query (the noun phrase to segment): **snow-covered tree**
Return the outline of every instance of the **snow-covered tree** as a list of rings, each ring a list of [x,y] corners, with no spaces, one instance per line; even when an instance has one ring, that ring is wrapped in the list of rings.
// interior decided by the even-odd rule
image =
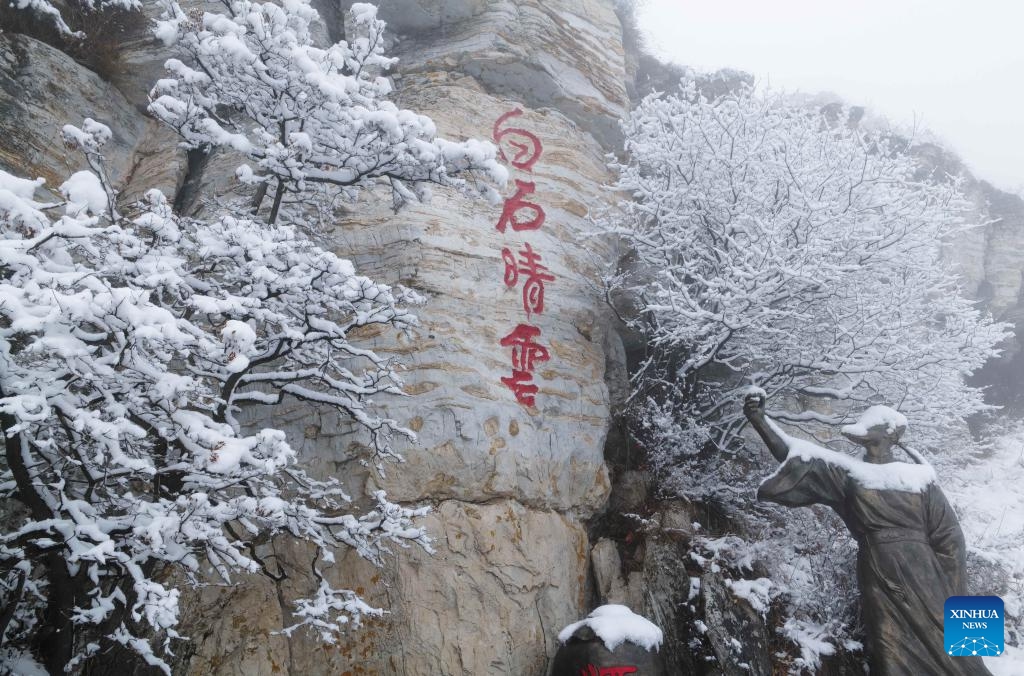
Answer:
[[[243,407],[273,407],[289,398],[336,410],[359,424],[378,459],[397,456],[391,437],[413,433],[376,414],[371,399],[377,394],[402,394],[391,360],[357,344],[350,334],[361,327],[408,327],[416,321],[406,308],[417,295],[358,276],[350,263],[315,245],[292,226],[267,224],[228,214],[209,222],[175,217],[162,193],[151,191],[129,216],[120,214],[99,153],[111,130],[90,119],[82,127],[65,126],[64,141],[86,152],[92,170],[75,173],[60,187],[63,201],[41,201],[35,196],[42,183],[0,172],[0,417],[7,438],[0,476],[5,518],[0,541],[0,663],[17,672],[33,652],[51,673],[60,673],[99,652],[121,645],[169,673],[163,654],[177,635],[179,593],[169,579],[201,579],[211,570],[227,582],[240,573],[261,573],[280,579],[284,572],[261,555],[260,545],[279,533],[310,541],[320,552],[312,568],[320,586],[297,604],[295,627],[308,626],[328,642],[339,629],[375,611],[350,591],[332,588],[320,571],[335,548],[348,546],[375,562],[388,543],[430,545],[415,519],[426,511],[391,504],[381,492],[367,512],[354,514],[340,481],[314,479],[296,465],[296,454],[280,430],[243,428],[236,415]]]
[[[349,192],[382,181],[389,181],[396,208],[410,200],[428,197],[430,183],[497,196],[489,181],[504,182],[507,173],[495,159],[496,148],[484,141],[451,142],[436,136],[436,127],[429,118],[398,107],[386,98],[392,86],[384,74],[397,60],[384,55],[384,23],[376,18],[376,7],[358,2],[351,7],[346,24],[351,39],[322,48],[311,43],[311,26],[319,17],[307,0],[287,0],[279,4],[234,0],[224,2],[226,12],[185,11],[175,2],[167,2],[164,19],[158,23],[157,36],[182,48],[187,60],[171,59],[165,63],[170,77],[159,81],[151,94],[150,112],[181,134],[187,148],[230,148],[250,160],[236,171],[240,181],[257,185],[254,209],[258,209],[268,193],[273,195],[268,221],[275,223],[285,194],[301,192],[310,184],[325,184]]]
[[[981,392],[962,380],[990,357],[1005,331],[966,299],[940,248],[965,226],[966,203],[954,177],[922,175],[903,141],[848,125],[773,93],[760,95],[747,86],[710,101],[698,95],[692,80],[679,95],[646,97],[625,124],[627,161],[618,167],[618,189],[633,197],[621,203],[621,214],[604,222],[634,254],[626,270],[611,279],[613,287],[633,292],[639,300],[637,326],[648,335],[653,353],[638,381],[659,393],[647,423],[672,433],[690,453],[707,443],[728,448],[744,423],[738,402],[742,388],[752,383],[766,389],[772,402],[789,404],[772,412],[774,418],[791,423],[841,424],[848,413],[882,402],[908,415],[917,444],[936,445],[968,416],[985,409]]]

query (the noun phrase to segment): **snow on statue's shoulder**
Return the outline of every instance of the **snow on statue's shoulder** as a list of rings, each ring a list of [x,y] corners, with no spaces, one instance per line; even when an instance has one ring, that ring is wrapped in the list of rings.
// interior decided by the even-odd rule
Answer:
[[[870,463],[839,452],[824,448],[805,440],[790,436],[781,430],[773,421],[769,420],[769,424],[786,443],[789,449],[786,461],[764,481],[777,475],[790,460],[797,458],[805,461],[820,460],[831,465],[844,469],[848,475],[864,488],[876,490],[891,490],[909,492],[924,492],[929,485],[936,482],[937,478],[933,466],[926,464],[914,464],[902,462],[892,462],[881,464]]]
[[[627,606],[615,604],[599,606],[584,619],[566,626],[558,635],[559,642],[564,644],[582,627],[587,626],[599,637],[609,651],[613,651],[626,641],[640,646],[649,651],[659,649],[663,639],[663,633],[660,628],[645,618],[632,612]]]

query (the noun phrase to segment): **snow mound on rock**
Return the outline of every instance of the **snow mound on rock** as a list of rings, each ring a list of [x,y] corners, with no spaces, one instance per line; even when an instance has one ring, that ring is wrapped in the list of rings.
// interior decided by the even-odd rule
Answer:
[[[640,646],[649,651],[658,649],[663,641],[663,633],[660,628],[645,618],[632,612],[627,606],[615,604],[609,604],[597,608],[584,619],[566,626],[558,635],[558,639],[563,645],[582,627],[587,626],[601,639],[608,650],[613,651],[626,641]]]

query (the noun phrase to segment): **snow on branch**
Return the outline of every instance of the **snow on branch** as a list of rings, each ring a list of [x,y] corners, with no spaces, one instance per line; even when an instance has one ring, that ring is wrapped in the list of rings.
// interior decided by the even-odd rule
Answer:
[[[243,427],[236,417],[243,406],[274,406],[289,396],[338,411],[365,432],[374,462],[401,458],[392,441],[414,434],[378,412],[374,397],[403,394],[393,358],[359,345],[351,334],[360,327],[405,328],[417,323],[409,308],[420,300],[415,293],[358,276],[351,263],[318,246],[294,226],[264,224],[229,212],[210,222],[179,217],[155,189],[123,216],[103,168],[101,150],[111,130],[88,119],[81,127],[66,125],[63,138],[86,154],[91,168],[75,174],[60,187],[65,203],[45,203],[34,196],[43,182],[0,173],[0,417],[7,441],[0,465],[0,496],[10,507],[0,538],[0,586],[4,598],[9,659],[24,662],[33,648],[50,673],[59,673],[117,645],[170,674],[165,658],[179,621],[179,591],[165,581],[168,568],[194,580],[212,569],[227,582],[241,573],[280,574],[257,555],[256,545],[282,533],[311,542],[328,563],[337,547],[348,547],[377,564],[390,544],[431,548],[418,521],[428,510],[392,504],[379,492],[369,512],[355,513],[338,479],[319,480],[304,473],[284,432]],[[374,611],[349,590],[335,589],[322,580],[312,598],[298,602],[297,617],[324,637]]]
[[[230,148],[250,160],[237,169],[238,179],[258,186],[256,208],[271,187],[274,195],[268,221],[276,222],[284,195],[305,190],[308,184],[326,184],[350,192],[382,181],[390,186],[396,209],[411,199],[427,199],[431,183],[498,198],[491,182],[503,183],[508,178],[491,143],[474,140],[453,142],[437,137],[435,124],[428,117],[398,107],[387,98],[393,88],[385,74],[397,60],[384,55],[384,22],[377,19],[375,6],[357,2],[349,11],[350,40],[323,47],[313,45],[309,28],[319,17],[307,0],[279,4],[232,0],[223,14],[194,8],[187,13],[174,1],[165,2],[165,12],[155,31],[158,37],[179,47],[187,58],[166,61],[167,77],[158,81],[151,93],[150,112],[175,130],[188,148]]]
[[[966,297],[942,250],[965,229],[977,225],[957,177],[928,174],[908,151],[910,141],[885,132],[860,129],[841,111],[833,116],[776,92],[759,93],[745,83],[711,100],[698,94],[699,76],[688,74],[678,94],[644,98],[624,124],[626,158],[614,167],[624,200],[597,223],[627,251],[618,270],[607,278],[608,296],[648,343],[648,353],[633,378],[632,427],[658,476],[660,492],[703,503],[743,536],[696,535],[690,557],[700,567],[738,580],[729,586],[748,592],[762,580],[747,580],[755,567],[770,572],[771,594],[761,595],[786,621],[778,630],[800,650],[793,669],[817,669],[821,656],[857,648],[855,543],[835,514],[779,508],[753,500],[753,489],[766,472],[763,451],[744,446],[742,401],[752,393],[769,401],[769,414],[819,443],[780,433],[790,447],[790,456],[843,466],[863,485],[919,492],[935,480],[936,472],[912,451],[914,462],[869,466],[829,447],[839,425],[850,424],[849,433],[884,422],[895,432],[907,428],[914,446],[928,449],[944,481],[983,470],[985,464],[961,458],[956,473],[937,452],[964,441],[965,419],[988,409],[979,390],[964,380],[996,353],[1008,330]],[[1016,560],[1000,556],[1002,571],[1018,568]],[[990,501],[993,513],[1004,509],[1002,496]]]

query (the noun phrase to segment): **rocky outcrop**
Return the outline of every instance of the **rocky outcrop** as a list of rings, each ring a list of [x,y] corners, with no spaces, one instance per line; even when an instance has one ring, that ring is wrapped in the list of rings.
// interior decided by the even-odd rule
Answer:
[[[618,121],[628,108],[627,70],[637,75],[633,94],[671,87],[680,74],[638,54],[625,54],[614,0],[387,0],[379,7],[400,63],[393,76],[398,104],[430,115],[446,138],[491,138],[497,119],[518,109],[513,124],[535,136],[543,151],[530,170],[512,168],[512,178],[534,184],[528,200],[544,208],[545,222],[537,231],[497,230],[503,206],[439,191],[434,200],[397,213],[368,195],[327,233],[337,251],[374,279],[411,286],[427,298],[419,328],[401,335],[364,335],[368,344],[402,358],[408,397],[377,402],[419,436],[416,444],[402,448],[406,463],[382,472],[357,462],[360,440],[346,420],[299,405],[281,409],[271,424],[287,431],[305,463],[319,474],[341,476],[357,501],[381,487],[396,501],[434,506],[424,523],[433,537],[435,552],[397,551],[380,569],[344,550],[330,569],[334,584],[352,589],[387,612],[326,647],[306,633],[283,634],[294,599],[310,593],[310,550],[283,538],[261,548],[288,573],[281,582],[253,577],[234,586],[212,585],[191,589],[183,632],[193,639],[178,649],[175,674],[247,674],[543,675],[554,657],[557,631],[599,603],[624,603],[655,620],[666,633],[662,656],[670,674],[704,670],[691,646],[712,652],[723,673],[769,673],[765,621],[714,574],[691,578],[685,567],[695,518],[683,502],[650,506],[649,477],[612,452],[620,469],[608,513],[648,516],[657,528],[642,535],[636,521],[590,543],[591,518],[605,510],[611,488],[605,452],[612,409],[628,395],[627,353],[605,309],[597,278],[606,252],[589,236],[588,214],[611,205],[605,156],[620,144]],[[58,130],[89,115],[110,125],[115,136],[105,151],[112,176],[127,198],[153,186],[164,190],[186,214],[201,214],[215,199],[242,194],[232,175],[240,160],[227,154],[185,157],[171,134],[145,115],[148,92],[171,53],[139,22],[118,38],[120,64],[105,81],[60,51],[26,36],[0,33],[0,167],[43,178],[53,188],[80,165],[68,164]],[[970,291],[998,316],[1024,326],[1024,284],[1019,253],[1024,247],[1024,201],[971,179],[967,187],[980,219],[995,222],[966,233],[950,252]],[[544,312],[530,317],[551,357],[536,368],[536,403],[524,405],[500,379],[511,374],[511,350],[500,341],[525,319],[521,285],[506,286],[504,248],[515,254],[529,243],[553,279],[546,284]],[[321,15],[320,40],[341,39],[349,1],[313,0]],[[936,168],[955,169],[949,156],[922,146],[922,161]],[[988,375],[994,383],[1024,374],[1020,358]],[[729,72],[706,86],[730,88],[746,76]],[[148,19],[160,12],[156,3],[145,2]]]
[[[580,126],[584,133],[613,149],[620,137],[618,121],[627,110],[625,63],[621,28],[612,0],[402,0],[380,4],[380,15],[401,37],[394,52],[401,58],[403,77],[410,78],[419,74],[434,79],[443,74],[455,78],[469,77],[489,94],[518,102],[531,109],[553,108]]]
[[[513,169],[513,177],[535,184],[529,200],[543,207],[545,223],[536,231],[497,230],[503,206],[437,194],[432,202],[395,213],[362,207],[334,231],[336,246],[366,274],[399,281],[427,296],[420,329],[403,337],[378,336],[376,347],[401,354],[409,370],[404,376],[411,399],[384,402],[390,413],[418,433],[418,444],[406,450],[402,468],[366,475],[367,489],[385,488],[391,498],[416,503],[441,501],[429,527],[437,539],[434,556],[404,551],[384,572],[389,612],[379,633],[355,635],[356,653],[374,654],[372,668],[357,660],[336,662],[339,673],[362,664],[369,674],[544,674],[553,655],[557,630],[587,612],[585,592],[590,550],[583,521],[604,505],[610,488],[603,453],[609,418],[609,396],[605,383],[606,345],[613,342],[597,289],[601,253],[588,238],[587,213],[607,203],[602,187],[608,182],[603,145],[588,132],[594,119],[609,122],[617,113],[608,100],[621,89],[621,73],[602,60],[586,61],[573,52],[589,34],[564,28],[580,8],[536,3],[441,4],[455,14],[437,14],[438,4],[420,3],[440,23],[429,36],[401,39],[396,49],[402,60],[397,79],[401,104],[432,116],[443,134],[453,138],[490,137],[496,120],[510,111],[521,109],[513,124],[535,135],[544,151],[530,172]],[[521,286],[510,288],[503,282],[503,248],[519,252],[528,242],[554,279],[546,284],[544,312],[531,318],[551,356],[536,370],[536,405],[522,405],[500,378],[511,375],[510,351],[499,342],[525,319]],[[357,440],[328,424],[320,427],[308,449],[324,461]],[[581,72],[571,83],[594,94],[589,99],[559,83],[571,71],[547,64],[546,50],[561,43],[557,58],[572,59]],[[581,8],[605,22],[591,25],[615,45],[615,18],[609,3],[592,3]],[[561,99],[586,103],[563,112]]]
[[[713,572],[701,577],[701,593],[704,606],[708,638],[723,676],[769,676],[772,672],[767,632],[763,618],[745,601],[734,596],[721,576]]]
[[[526,112],[515,123],[534,132],[543,143],[544,154],[529,177],[537,189],[531,198],[547,212],[544,226],[532,233],[499,232],[495,227],[502,207],[438,195],[430,204],[414,207],[396,216],[382,209],[376,214],[364,210],[337,230],[338,239],[366,274],[390,274],[427,296],[422,329],[391,349],[402,351],[410,370],[405,377],[414,400],[389,403],[394,415],[417,431],[420,444],[408,452],[402,471],[375,479],[389,494],[404,500],[453,499],[476,501],[509,496],[531,506],[589,514],[602,505],[609,489],[602,453],[608,418],[608,396],[604,381],[604,336],[606,329],[596,292],[598,252],[586,248],[586,213],[601,200],[599,187],[606,179],[599,147],[556,111]],[[544,313],[532,318],[552,356],[538,371],[537,407],[521,406],[500,379],[510,373],[509,351],[498,344],[517,324],[525,321],[521,286],[509,287],[503,283],[502,249],[518,250],[529,242],[555,279],[546,285]],[[489,135],[492,122],[518,103],[496,99],[474,88],[444,83],[401,93],[406,101],[417,95],[415,107],[428,113],[454,137]],[[451,108],[459,111],[457,119],[449,118]]]
[[[1024,412],[1024,396],[1019,385],[1024,377],[1024,259],[1021,254],[1024,249],[1024,197],[1001,190],[974,177],[954,154],[931,142],[915,146],[914,151],[924,168],[939,175],[962,176],[965,194],[971,206],[967,222],[975,226],[964,231],[946,249],[949,262],[961,277],[965,291],[979,302],[980,309],[991,313],[996,319],[1010,324],[1013,335],[1000,346],[1003,352],[973,376],[972,384],[986,387],[986,401],[1004,407],[1003,414],[1018,415]]]
[[[146,122],[119,91],[57,49],[24,35],[0,32],[0,118],[2,125],[0,136],[0,166],[17,170],[20,175],[46,178],[48,187],[58,187],[70,173],[85,168],[85,160],[70,156],[59,137],[64,124],[81,124],[82,118],[89,117],[105,122],[113,132],[113,137],[105,149],[110,173],[115,181],[123,181],[132,171],[135,149],[146,129]]]
[[[971,207],[967,221],[972,227],[960,234],[947,250],[949,259],[961,276],[966,292],[984,303],[985,308],[998,318],[1005,318],[1024,302],[1024,267],[1021,263],[1020,252],[1024,243],[1024,200],[1019,196],[1004,192],[985,182],[975,178],[955,155],[935,143],[923,143],[913,147],[913,152],[927,173],[937,176],[960,176],[963,180],[962,187]]]
[[[256,577],[234,587],[208,586],[194,599],[186,630],[195,640],[183,649],[188,655],[179,663],[180,673],[248,675],[263,674],[543,674],[556,649],[555,636],[562,626],[577,617],[583,601],[587,535],[576,518],[551,511],[531,510],[511,499],[476,505],[455,500],[442,502],[424,524],[434,536],[436,552],[406,551],[384,570],[377,568],[346,551],[331,569],[336,584],[350,584],[369,602],[388,610],[388,615],[367,621],[337,645],[324,645],[307,633],[297,631],[289,637],[276,633],[290,622],[287,601],[307,592],[313,582],[307,568],[312,553],[293,541],[280,541],[265,553],[284,563],[288,578],[280,583]]]
[[[157,188],[173,196],[184,174],[185,164],[168,132],[143,114],[120,90],[60,51],[29,36],[11,33],[0,34],[0,165],[23,175],[45,178],[50,189],[56,189],[71,173],[85,168],[85,159],[69,152],[61,140],[60,131],[65,124],[80,125],[84,118],[90,117],[108,125],[114,135],[104,149],[107,169],[111,178],[130,199],[146,189]]]

